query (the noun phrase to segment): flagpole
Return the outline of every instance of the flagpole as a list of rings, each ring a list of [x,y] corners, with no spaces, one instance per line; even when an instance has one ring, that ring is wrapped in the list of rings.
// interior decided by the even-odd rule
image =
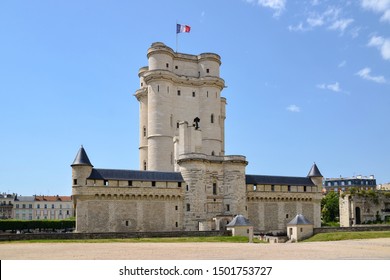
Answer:
[[[175,24],[176,31],[175,29],[176,35],[176,54],[178,51],[178,39],[177,24],[177,19],[176,22],[176,26]]]

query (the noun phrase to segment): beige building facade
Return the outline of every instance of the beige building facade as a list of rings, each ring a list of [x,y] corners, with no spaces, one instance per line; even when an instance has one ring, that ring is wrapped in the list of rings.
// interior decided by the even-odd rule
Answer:
[[[320,206],[322,183],[322,176],[315,163],[306,177],[246,175],[247,160],[243,155],[225,155],[225,135],[226,99],[220,95],[224,87],[224,82],[219,75],[221,60],[217,54],[207,53],[196,55],[177,53],[162,43],[152,43],[147,53],[148,65],[139,69],[140,87],[134,94],[140,104],[140,118],[139,129],[140,135],[139,158],[140,170],[126,170],[94,168],[84,148],[80,148],[72,165],[72,191],[76,212],[76,231],[83,232],[163,231],[225,230],[227,224],[238,214],[248,217],[256,232],[285,232],[287,223],[298,213],[302,213],[313,222],[315,227],[320,227]]]

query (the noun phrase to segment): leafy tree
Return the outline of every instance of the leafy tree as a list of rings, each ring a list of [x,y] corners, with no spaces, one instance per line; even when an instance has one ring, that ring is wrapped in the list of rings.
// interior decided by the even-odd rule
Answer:
[[[324,222],[335,222],[338,220],[339,216],[339,194],[336,192],[328,192],[325,197],[322,198],[321,202],[321,206],[322,218]]]

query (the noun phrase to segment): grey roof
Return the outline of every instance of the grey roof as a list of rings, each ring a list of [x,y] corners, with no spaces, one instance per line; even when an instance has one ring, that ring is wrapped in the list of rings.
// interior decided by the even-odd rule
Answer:
[[[246,184],[262,184],[281,185],[285,185],[306,186],[314,186],[314,184],[310,178],[306,177],[299,177],[277,176],[255,175],[246,175]]]
[[[305,218],[302,214],[297,214],[299,215],[296,215],[294,219],[293,219],[287,224],[290,225],[312,225],[312,223]]]
[[[308,177],[323,177],[316,164],[314,163],[309,172],[307,176]]]
[[[34,202],[35,198],[34,196],[16,196],[15,199],[15,201],[24,202]]]
[[[91,173],[88,179],[100,179],[124,180],[147,181],[163,181],[180,182],[184,181],[182,177],[180,172],[169,172],[147,171],[128,170],[112,169],[97,169],[93,168]]]
[[[74,161],[71,166],[78,166],[82,165],[93,166],[90,161],[82,145],[78,152],[74,160]]]
[[[252,226],[252,225],[247,218],[246,218],[242,215],[237,215],[230,223],[226,225],[227,227],[242,226]]]

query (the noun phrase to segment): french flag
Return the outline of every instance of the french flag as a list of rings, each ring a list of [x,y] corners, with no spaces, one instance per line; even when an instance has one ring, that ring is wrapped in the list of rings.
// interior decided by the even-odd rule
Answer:
[[[191,27],[187,25],[177,24],[176,33],[181,33],[188,32],[186,33],[190,32]]]

